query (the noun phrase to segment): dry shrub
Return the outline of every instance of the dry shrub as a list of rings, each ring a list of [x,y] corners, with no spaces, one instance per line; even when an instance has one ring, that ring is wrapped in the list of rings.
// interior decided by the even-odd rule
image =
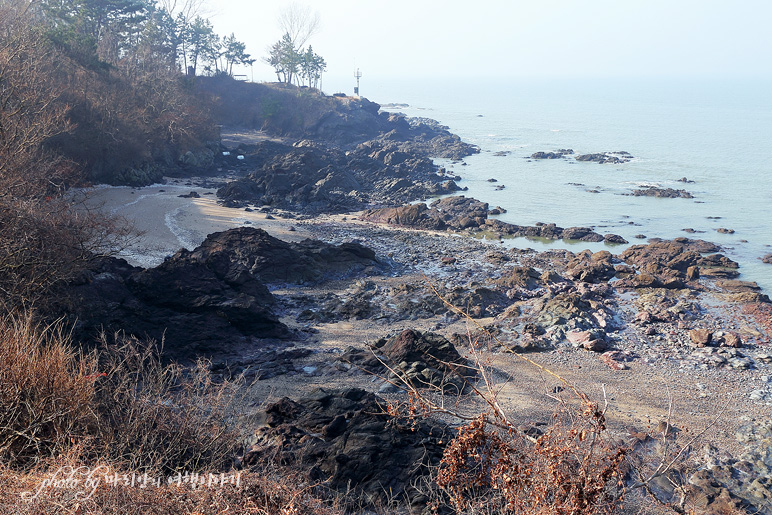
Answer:
[[[207,470],[220,471],[229,469],[241,444],[233,409],[241,390],[239,381],[213,382],[206,361],[200,361],[191,370],[175,364],[163,364],[156,345],[120,335],[102,350],[86,353],[75,351],[61,322],[50,326],[35,325],[30,314],[0,319],[0,462],[7,466],[28,468],[47,458],[75,451],[83,458],[122,466],[126,469],[163,472]]]
[[[62,452],[76,439],[86,437],[87,429],[94,420],[93,406],[94,394],[93,379],[96,368],[95,354],[83,355],[74,351],[61,324],[46,326],[36,326],[29,314],[16,317],[10,316],[0,319],[0,459],[5,465],[28,466],[45,457]]]
[[[130,470],[149,470],[165,472],[184,470],[228,470],[240,445],[240,438],[233,409],[239,398],[242,382],[237,380],[214,383],[209,370],[209,363],[200,359],[194,368],[162,363],[159,350],[153,342],[145,342],[119,333],[109,345],[105,336],[100,368],[105,376],[98,380],[93,404],[98,416],[96,456],[112,463],[119,463]]]
[[[437,474],[437,485],[447,493],[451,505],[458,513],[587,514],[610,514],[619,511],[624,495],[624,468],[625,450],[603,439],[605,424],[602,413],[592,406],[588,406],[581,418],[563,417],[569,413],[556,413],[552,425],[533,443],[512,429],[502,430],[489,423],[484,415],[462,427],[447,448]]]

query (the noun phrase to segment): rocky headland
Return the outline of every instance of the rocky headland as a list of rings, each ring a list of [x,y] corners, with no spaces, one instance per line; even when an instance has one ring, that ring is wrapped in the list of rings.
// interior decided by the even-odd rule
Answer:
[[[450,402],[480,408],[471,387],[491,380],[500,402],[518,423],[517,430],[537,438],[549,423],[567,385],[518,357],[521,352],[585,392],[608,401],[608,425],[613,437],[636,452],[626,481],[632,484],[676,448],[687,448],[666,472],[630,496],[632,503],[654,498],[676,508],[684,492],[704,513],[772,513],[769,421],[772,414],[772,303],[757,284],[738,280],[739,267],[714,243],[682,237],[596,252],[507,248],[498,241],[506,235],[627,244],[621,237],[582,227],[520,226],[493,219],[487,203],[458,195],[425,202],[426,198],[459,190],[458,180],[431,162],[432,156],[459,159],[476,151],[435,122],[379,112],[378,105],[363,99],[325,97],[303,111],[302,123],[294,125],[280,115],[251,128],[267,137],[234,145],[216,158],[217,174],[187,182],[202,196],[180,200],[203,206],[206,194],[216,192],[223,210],[236,221],[248,209],[251,224],[204,236],[189,248],[173,252],[162,263],[142,268],[116,258],[103,258],[71,287],[60,308],[78,320],[75,328],[85,339],[104,328],[165,339],[167,358],[186,361],[205,356],[218,378],[244,375],[253,382],[247,393],[253,425],[240,466],[250,468],[269,458],[341,492],[357,492],[366,506],[398,499],[411,513],[427,513],[427,491],[415,488],[440,460],[459,423],[445,416],[407,422],[389,414],[389,407],[407,400],[406,388],[446,394]],[[308,237],[284,242],[258,227],[268,223]],[[622,152],[593,155],[586,160],[609,163],[631,157]],[[564,158],[570,152],[563,150],[532,159]],[[480,233],[495,236],[485,242],[468,236]]]

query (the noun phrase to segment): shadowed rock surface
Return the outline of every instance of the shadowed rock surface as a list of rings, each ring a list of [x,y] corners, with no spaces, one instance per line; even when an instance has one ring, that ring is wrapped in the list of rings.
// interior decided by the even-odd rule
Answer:
[[[369,141],[348,152],[308,140],[303,140],[292,146],[263,142],[247,150],[245,161],[254,170],[245,177],[229,183],[218,190],[217,195],[229,206],[241,206],[249,203],[312,213],[352,211],[373,203],[386,204],[398,204],[433,195],[458,191],[458,186],[424,155],[403,151],[400,146],[379,141]]]
[[[466,389],[466,380],[473,378],[475,374],[467,365],[467,360],[460,356],[453,344],[442,336],[431,332],[424,332],[408,329],[398,335],[381,339],[373,345],[373,352],[349,350],[341,359],[373,373],[385,377],[397,384],[408,382],[416,388],[435,387],[449,394],[460,393]]]
[[[129,265],[122,259],[104,258],[77,284],[71,286],[67,300],[70,304],[68,312],[72,318],[77,318],[76,336],[85,341],[91,340],[104,328],[107,332],[122,331],[142,338],[149,337],[164,343],[163,351],[169,357],[182,360],[190,359],[198,355],[213,355],[229,351],[230,346],[248,336],[263,338],[289,338],[291,334],[289,330],[273,313],[274,298],[263,283],[247,274],[237,278],[226,278],[189,255],[177,255],[155,268],[147,270]]]
[[[288,243],[273,237],[261,229],[238,228],[211,235],[193,251],[182,249],[155,268],[145,269],[134,267],[120,259],[103,258],[76,284],[72,285],[66,299],[68,311],[77,320],[76,331],[87,340],[92,338],[103,328],[109,331],[122,330],[140,337],[148,336],[163,342],[166,355],[179,359],[188,359],[194,356],[227,353],[231,346],[247,337],[264,338],[289,338],[290,330],[273,314],[274,299],[264,282],[285,282],[306,283],[351,276],[379,266],[372,250],[355,243],[345,243],[337,246],[314,240]]]
[[[346,243],[335,245],[309,239],[296,243],[289,243],[271,236],[262,229],[243,227],[227,231],[210,234],[203,243],[189,254],[191,259],[203,263],[221,276],[237,282],[246,277],[253,277],[265,283],[315,283],[323,280],[350,277],[382,266],[371,249],[357,243]],[[182,250],[177,256],[187,255],[188,251]]]
[[[417,494],[409,485],[419,477],[428,473],[427,466],[437,466],[451,431],[443,423],[429,420],[418,421],[414,426],[406,421],[401,421],[385,413],[385,401],[361,389],[352,388],[344,390],[317,390],[297,400],[285,398],[265,408],[265,426],[256,431],[252,445],[243,460],[245,466],[259,465],[262,460],[270,459],[307,471],[312,481],[328,481],[332,488],[342,491],[352,490],[369,502],[389,500],[390,495],[402,500],[406,497],[419,508],[425,508],[425,498],[408,498]]]

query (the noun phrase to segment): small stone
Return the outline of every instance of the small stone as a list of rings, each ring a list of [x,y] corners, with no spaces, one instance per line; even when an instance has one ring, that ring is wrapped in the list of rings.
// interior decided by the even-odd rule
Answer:
[[[578,346],[579,345],[589,342],[591,338],[591,334],[590,331],[573,330],[566,333],[566,338],[570,343]]]
[[[741,357],[737,357],[735,358],[731,358],[729,361],[730,366],[735,369],[741,370],[750,369],[753,363],[750,359]]]
[[[738,348],[742,347],[742,340],[740,336],[735,333],[727,333],[723,335],[723,341],[722,346],[733,348]]]
[[[698,347],[703,347],[707,345],[711,342],[712,337],[712,333],[707,329],[692,329],[689,333],[690,339],[693,346]]]
[[[582,347],[589,351],[596,352],[602,352],[606,351],[608,347],[605,341],[600,339],[593,339],[582,344]]]

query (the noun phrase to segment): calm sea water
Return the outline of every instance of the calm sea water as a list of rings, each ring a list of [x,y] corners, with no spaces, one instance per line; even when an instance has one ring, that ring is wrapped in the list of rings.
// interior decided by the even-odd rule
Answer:
[[[482,154],[466,158],[466,166],[447,164],[470,190],[464,194],[508,209],[502,220],[523,225],[549,221],[562,226],[591,226],[601,233],[617,233],[633,244],[642,242],[633,236],[672,238],[680,236],[707,239],[723,246],[727,255],[741,263],[742,279],[755,281],[772,293],[772,267],[759,259],[772,251],[772,83],[730,82],[620,81],[481,81],[377,82],[362,88],[363,95],[379,103],[404,102],[411,107],[398,109],[408,115],[436,118],[468,142],[481,146]],[[538,151],[548,151],[571,147],[577,154],[626,150],[636,158],[622,165],[604,165],[563,160],[528,160],[528,156]],[[626,194],[643,184],[689,190],[695,199],[634,197]],[[602,249],[604,244],[545,243],[516,238],[507,245],[536,248]],[[734,234],[718,234],[717,228],[734,229]],[[693,235],[682,231],[687,227],[700,232]],[[494,186],[504,184],[507,188],[497,192]],[[678,182],[683,176],[694,183]],[[493,154],[504,151],[510,153],[501,157]],[[609,248],[616,253],[625,247]]]

